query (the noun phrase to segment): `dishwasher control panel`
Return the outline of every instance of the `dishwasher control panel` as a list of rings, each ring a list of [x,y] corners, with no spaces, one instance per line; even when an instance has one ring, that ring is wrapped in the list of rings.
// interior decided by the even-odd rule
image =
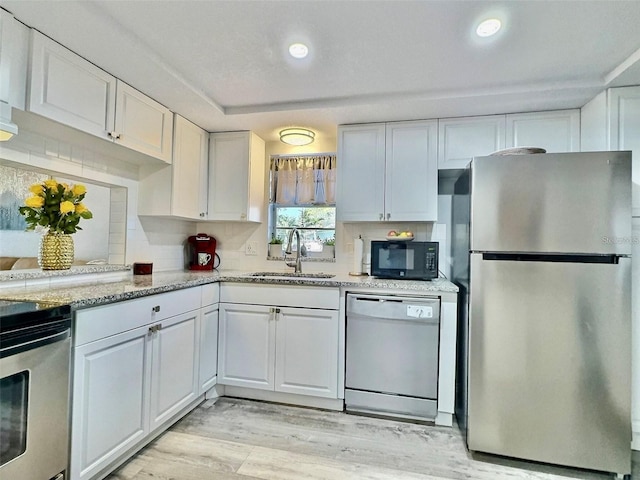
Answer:
[[[422,305],[415,305],[407,304],[406,307],[406,316],[410,318],[433,318],[434,315],[433,308],[434,307]]]

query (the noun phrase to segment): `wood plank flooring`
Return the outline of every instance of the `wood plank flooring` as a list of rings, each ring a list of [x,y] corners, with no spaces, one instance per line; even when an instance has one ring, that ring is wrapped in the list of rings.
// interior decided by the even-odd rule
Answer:
[[[224,397],[215,402],[207,400],[106,479],[111,480],[425,480],[520,480],[524,479],[551,480],[581,479],[594,480],[612,479],[612,475],[521,461],[486,455],[470,455],[457,428],[449,428],[418,424]],[[640,480],[640,459],[635,457],[632,478]]]

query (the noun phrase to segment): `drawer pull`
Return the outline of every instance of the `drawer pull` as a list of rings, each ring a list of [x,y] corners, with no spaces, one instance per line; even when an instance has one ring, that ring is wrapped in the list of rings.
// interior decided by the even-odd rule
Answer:
[[[152,307],[152,312],[156,312],[154,313],[160,312],[160,307],[159,305]]]
[[[157,324],[150,327],[149,328],[148,333],[151,334],[155,333],[162,329],[162,325],[161,324]]]

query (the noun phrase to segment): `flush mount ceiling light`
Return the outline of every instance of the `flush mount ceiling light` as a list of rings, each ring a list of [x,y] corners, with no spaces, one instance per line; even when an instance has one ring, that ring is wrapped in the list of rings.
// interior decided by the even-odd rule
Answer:
[[[10,139],[18,133],[18,128],[16,124],[11,121],[11,106],[4,102],[0,102],[0,141],[6,141]]]
[[[483,21],[479,24],[476,30],[476,34],[481,37],[487,37],[491,36],[495,34],[500,30],[501,26],[501,21],[496,18],[491,18]]]
[[[289,52],[291,56],[297,59],[303,59],[308,55],[309,51],[308,47],[304,44],[300,43],[294,43],[289,46]]]
[[[280,139],[282,142],[290,145],[299,146],[307,145],[313,142],[315,138],[315,133],[310,130],[302,128],[288,128],[280,131],[279,133]]]

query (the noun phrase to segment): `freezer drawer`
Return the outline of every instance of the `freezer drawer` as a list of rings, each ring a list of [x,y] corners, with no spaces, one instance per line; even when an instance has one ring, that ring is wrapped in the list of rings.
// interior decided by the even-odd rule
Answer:
[[[621,258],[618,264],[609,264],[484,260],[482,254],[472,254],[469,324],[468,445],[470,449],[531,460],[629,474],[630,460],[631,297],[630,258]]]
[[[431,399],[437,399],[438,359],[440,308],[440,299],[411,298],[395,296],[347,295],[346,369],[345,384],[347,389],[360,390]]]
[[[478,157],[471,163],[471,251],[599,253],[631,254],[630,242],[621,240],[631,236],[631,152],[588,152],[558,154]]]

